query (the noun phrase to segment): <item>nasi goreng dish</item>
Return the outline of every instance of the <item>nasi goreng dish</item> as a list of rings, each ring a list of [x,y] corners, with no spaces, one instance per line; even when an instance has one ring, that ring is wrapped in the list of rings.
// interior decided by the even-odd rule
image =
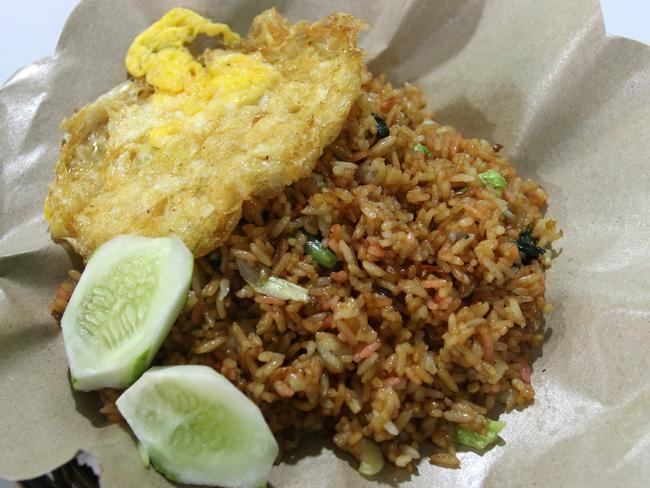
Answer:
[[[175,481],[231,487],[263,487],[273,465],[309,431],[332,437],[336,446],[357,458],[361,475],[374,476],[388,463],[414,473],[426,450],[429,462],[447,468],[461,467],[455,451],[462,446],[484,451],[508,435],[497,413],[533,402],[532,360],[543,341],[543,314],[551,308],[545,300],[545,270],[551,263],[551,243],[562,235],[555,221],[544,216],[548,195],[536,182],[520,177],[495,144],[468,138],[433,118],[417,86],[396,87],[367,70],[356,41],[365,23],[342,12],[313,23],[291,24],[273,9],[259,14],[244,37],[187,9],[174,8],[134,39],[125,57],[128,79],[63,121],[64,141],[44,209],[54,240],[67,243],[85,261],[84,271],[73,270],[59,288],[51,310],[60,321],[74,389],[100,392],[107,421],[128,423],[137,439],[143,463]]]

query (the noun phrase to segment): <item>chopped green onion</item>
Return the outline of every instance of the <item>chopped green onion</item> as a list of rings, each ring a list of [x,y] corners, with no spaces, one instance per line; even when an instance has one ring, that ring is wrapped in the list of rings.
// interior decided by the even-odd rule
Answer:
[[[456,443],[480,450],[484,450],[497,440],[499,432],[505,427],[505,423],[488,419],[486,419],[486,435],[484,436],[477,432],[460,425],[454,425],[454,436]]]
[[[498,171],[494,170],[489,170],[485,172],[478,175],[480,179],[484,184],[491,186],[496,189],[498,196],[501,196],[502,192],[507,186],[507,181]]]
[[[373,115],[373,116],[376,122],[376,127],[377,131],[376,134],[378,138],[384,138],[389,136],[390,135],[390,131],[384,119],[374,114]]]
[[[307,239],[304,245],[304,252],[312,257],[320,265],[326,268],[333,268],[338,262],[336,255],[316,237],[306,234]]]
[[[432,154],[430,150],[427,147],[420,143],[416,143],[413,148],[416,152],[420,152],[425,154],[429,156],[432,156]]]
[[[307,289],[283,279],[273,276],[263,281],[258,272],[252,266],[242,259],[237,259],[238,270],[242,278],[253,288],[255,292],[284,300],[292,300],[302,302],[307,302],[309,297]]]

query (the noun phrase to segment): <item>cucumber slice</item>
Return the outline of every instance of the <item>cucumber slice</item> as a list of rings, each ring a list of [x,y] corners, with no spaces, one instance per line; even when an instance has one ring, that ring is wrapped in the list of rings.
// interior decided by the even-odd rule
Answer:
[[[170,480],[194,484],[216,485],[226,488],[256,488],[264,485],[278,452],[278,446],[258,407],[223,376],[210,367],[199,365],[152,367],[118,398],[116,405],[148,455],[153,466]]]
[[[118,236],[99,247],[91,256],[61,320],[65,348],[70,368],[73,388],[85,391],[107,387],[122,388],[129,386],[148,367],[185,303],[193,269],[193,256],[178,237],[150,238],[131,236]]]

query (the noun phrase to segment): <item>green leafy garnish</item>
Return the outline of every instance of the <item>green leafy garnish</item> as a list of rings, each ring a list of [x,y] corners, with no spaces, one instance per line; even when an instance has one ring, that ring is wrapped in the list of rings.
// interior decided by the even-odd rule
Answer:
[[[519,251],[521,260],[524,265],[528,265],[547,250],[535,245],[532,236],[532,230],[529,225],[520,235],[515,242]]]
[[[497,440],[499,432],[504,428],[506,424],[502,422],[486,419],[486,430],[487,432],[485,436],[477,432],[460,425],[454,425],[454,438],[456,443],[480,450],[484,450],[494,443]]]
[[[432,154],[430,150],[427,147],[420,143],[416,143],[413,148],[416,152],[420,152],[425,154],[429,156],[432,156]]]
[[[304,245],[304,252],[311,257],[320,265],[326,268],[333,268],[339,262],[335,254],[317,238],[305,233],[307,239]]]
[[[485,172],[478,175],[483,183],[492,187],[497,191],[498,196],[501,196],[502,192],[507,186],[507,181],[498,171],[494,170],[489,170]]]
[[[377,136],[379,138],[384,138],[389,136],[390,132],[388,127],[384,119],[374,114],[373,115],[373,116],[376,122]]]

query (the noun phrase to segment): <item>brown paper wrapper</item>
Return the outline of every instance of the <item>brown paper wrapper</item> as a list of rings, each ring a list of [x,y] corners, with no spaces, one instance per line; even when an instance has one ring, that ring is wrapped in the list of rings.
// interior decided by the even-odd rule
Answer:
[[[422,460],[415,475],[387,467],[378,478],[365,479],[356,472],[356,462],[333,448],[325,438],[313,438],[271,471],[272,487],[476,486],[646,486],[650,475],[650,303],[648,280],[650,273],[650,155],[650,47],[635,42],[606,36],[598,1],[411,1],[227,1],[85,0],[71,15],[54,56],[20,70],[0,91],[0,205],[0,478],[30,478],[55,468],[83,449],[97,457],[103,487],[170,486],[156,471],[142,468],[132,436],[125,428],[102,421],[97,396],[71,391],[61,335],[47,308],[70,263],[67,254],[51,241],[41,212],[62,137],[58,124],[65,116],[125,79],[124,55],[133,37],[178,2],[245,33],[254,15],[273,5],[292,20],[315,19],[343,9],[367,20],[373,26],[361,41],[373,72],[386,72],[395,83],[418,82],[424,89],[438,120],[458,127],[464,134],[502,144],[521,173],[542,183],[551,196],[550,212],[565,230],[560,253],[548,275],[548,297],[556,308],[546,319],[551,335],[534,367],[535,404],[522,411],[503,415],[508,427],[500,434],[506,443],[483,454],[461,452],[462,470],[445,470]]]

